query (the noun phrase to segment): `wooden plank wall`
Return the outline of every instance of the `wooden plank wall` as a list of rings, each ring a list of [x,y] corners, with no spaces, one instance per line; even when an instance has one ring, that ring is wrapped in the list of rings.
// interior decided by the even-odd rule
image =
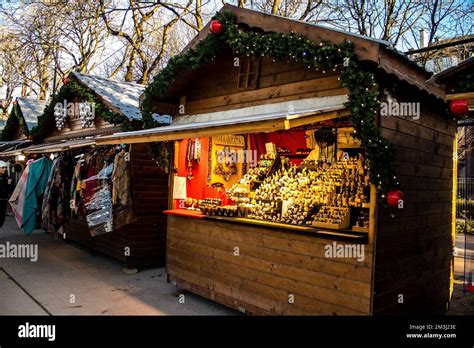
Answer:
[[[132,168],[132,195],[134,204],[133,208],[136,221],[112,232],[91,238],[85,219],[81,218],[72,218],[66,226],[66,237],[93,250],[110,256],[124,262],[127,267],[140,267],[148,265],[164,265],[165,259],[166,233],[166,218],[162,211],[168,208],[167,198],[168,190],[168,175],[158,168],[151,155],[148,144],[133,145],[131,152]],[[125,256],[125,247],[130,247],[130,256]]]
[[[340,86],[339,71],[329,70],[325,73],[308,68],[300,63],[273,62],[270,58],[262,58],[257,88],[248,90],[238,90],[238,83],[239,67],[234,66],[234,60],[237,56],[227,49],[223,49],[216,59],[206,67],[193,72],[187,77],[183,76],[178,79],[176,84],[168,91],[168,101],[172,100],[175,105],[179,104],[177,97],[182,96],[186,97],[184,114],[190,114],[212,112],[287,101],[308,98],[341,95],[347,94],[347,89]]]
[[[355,259],[341,258],[326,258],[324,254],[326,244],[331,244],[333,240],[320,238],[257,227],[176,216],[168,216],[167,258],[166,270],[171,281],[177,284],[178,288],[185,289],[249,314],[324,315],[366,315],[370,313],[373,253],[370,245],[365,245],[365,260],[360,262]],[[294,303],[289,303],[289,294],[294,295]],[[239,248],[239,256],[234,255],[236,246]]]
[[[453,148],[453,141],[455,134],[455,124],[444,114],[445,106],[441,103],[428,99],[420,99],[420,92],[404,86],[405,94],[396,95],[398,101],[421,102],[421,116],[418,121],[408,117],[381,117],[381,133],[397,146],[396,164],[400,187],[405,195],[404,210],[395,210],[395,218],[390,217],[388,209],[383,207],[378,208],[378,222],[376,240],[374,314],[441,313],[445,311],[449,296],[449,283],[452,248],[451,232],[452,228]],[[399,295],[403,295],[403,303],[399,303]]]
[[[128,261],[131,264],[137,263],[141,265],[164,265],[165,261],[167,221],[163,211],[168,209],[169,176],[157,166],[151,154],[149,144],[135,144],[131,145],[132,167],[132,193],[134,214],[137,220],[126,227],[128,245],[131,249],[131,256]]]

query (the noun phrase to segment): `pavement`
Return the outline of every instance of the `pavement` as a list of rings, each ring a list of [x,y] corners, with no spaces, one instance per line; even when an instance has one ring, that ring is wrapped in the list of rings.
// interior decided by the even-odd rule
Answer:
[[[29,258],[0,258],[0,315],[238,315],[238,312],[193,294],[185,292],[183,297],[178,294],[175,287],[167,282],[165,268],[155,268],[142,270],[135,274],[129,275],[122,273],[122,263],[106,256],[98,254],[94,256],[87,250],[74,243],[54,239],[51,235],[38,230],[29,236],[23,234],[12,217],[7,217],[5,224],[0,230],[0,245],[15,244],[38,245],[38,259],[35,263]]]

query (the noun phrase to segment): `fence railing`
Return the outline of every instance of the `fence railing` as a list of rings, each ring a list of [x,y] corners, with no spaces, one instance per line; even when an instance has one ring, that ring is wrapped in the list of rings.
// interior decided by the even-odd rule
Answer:
[[[474,178],[458,178],[457,187],[456,218],[461,219],[465,219],[474,220]]]

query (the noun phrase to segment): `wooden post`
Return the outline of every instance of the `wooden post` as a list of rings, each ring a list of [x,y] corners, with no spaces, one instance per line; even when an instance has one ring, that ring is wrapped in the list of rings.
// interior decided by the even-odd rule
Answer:
[[[456,242],[456,222],[457,200],[457,175],[458,175],[457,171],[458,149],[458,136],[457,131],[453,141],[453,178],[452,201],[452,236],[453,250]],[[451,260],[450,279],[450,299],[452,298],[454,287],[454,257],[453,255]]]

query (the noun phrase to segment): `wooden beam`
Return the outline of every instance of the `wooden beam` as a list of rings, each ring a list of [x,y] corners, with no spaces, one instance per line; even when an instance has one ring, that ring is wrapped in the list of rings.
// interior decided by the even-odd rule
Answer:
[[[142,143],[175,140],[202,137],[208,137],[218,135],[243,134],[247,133],[272,132],[279,130],[288,130],[288,129],[348,115],[348,110],[338,111],[325,112],[318,114],[296,117],[288,119],[283,118],[274,120],[263,121],[238,124],[232,124],[224,126],[213,127],[172,132],[160,133],[152,133],[140,135],[126,135],[114,138],[95,139],[98,145],[106,145],[126,143]]]
[[[285,125],[284,120],[274,120],[255,123],[249,123],[201,129],[197,129],[184,131],[159,134],[153,134],[134,136],[124,136],[113,138],[98,139],[97,143],[101,145],[105,145],[127,143],[140,143],[164,141],[177,140],[182,139],[202,137],[208,137],[218,135],[222,135],[248,133],[273,131],[285,129]]]
[[[351,113],[347,110],[342,111],[335,111],[318,114],[313,115],[305,117],[298,117],[294,119],[289,119],[285,120],[285,129],[289,129],[315,123],[346,116]]]
[[[165,114],[170,115],[174,115],[177,111],[177,106],[174,104],[167,103],[160,101],[156,100],[152,100],[152,111],[161,115]]]
[[[465,93],[447,94],[445,99],[448,100],[468,99],[474,99],[474,92],[465,92]]]
[[[284,98],[288,100],[296,99],[301,95],[305,95],[309,94],[313,97],[332,95],[343,95],[349,93],[348,89],[341,86],[337,76],[330,76],[316,79],[301,81],[263,88],[255,90],[234,93],[221,96],[207,98],[190,101],[186,104],[186,110],[185,114],[200,113],[204,110],[208,110],[212,109],[218,111],[237,105],[239,108],[244,107],[243,104],[248,103],[259,104],[272,103],[274,99]]]

